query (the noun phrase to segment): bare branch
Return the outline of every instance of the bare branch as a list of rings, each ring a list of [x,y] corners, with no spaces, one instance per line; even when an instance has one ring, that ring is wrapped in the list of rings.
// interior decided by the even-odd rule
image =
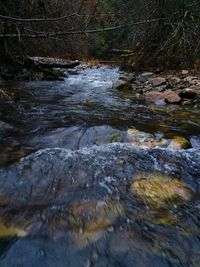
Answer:
[[[129,27],[141,25],[145,24],[154,23],[160,21],[166,20],[166,18],[157,18],[151,20],[141,21],[129,24],[125,24],[111,27],[95,29],[87,30],[68,31],[58,32],[48,32],[32,34],[21,34],[21,39],[22,37],[29,38],[45,38],[61,36],[68,35],[74,35],[91,34],[95,33],[111,31],[125,29],[123,28]],[[13,38],[18,37],[18,34],[3,34],[5,35],[0,35],[0,38],[6,38],[4,37]]]
[[[0,19],[13,21],[18,22],[50,22],[64,20],[72,17],[79,16],[80,16],[81,11],[85,0],[82,0],[79,7],[77,12],[75,13],[70,14],[55,18],[18,18],[10,16],[5,16],[0,14]]]
[[[74,17],[75,16],[79,16],[79,14],[78,13],[75,13],[67,15],[61,17],[55,18],[27,18],[27,19],[12,17],[8,16],[0,15],[0,19],[13,21],[18,22],[50,22],[64,20],[68,18]]]

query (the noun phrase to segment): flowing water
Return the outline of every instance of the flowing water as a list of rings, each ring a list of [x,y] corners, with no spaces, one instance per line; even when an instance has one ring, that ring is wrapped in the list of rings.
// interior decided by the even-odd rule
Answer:
[[[167,154],[158,149],[153,155],[151,152],[129,151],[125,144],[118,147],[114,145],[103,146],[116,140],[123,142],[129,128],[136,128],[142,131],[169,138],[179,135],[193,140],[194,148],[198,148],[200,131],[200,109],[187,106],[168,105],[164,106],[147,105],[144,101],[136,99],[131,91],[119,91],[112,88],[112,82],[122,74],[117,68],[105,66],[86,68],[82,66],[63,81],[2,82],[1,87],[14,91],[14,98],[0,101],[0,131],[1,143],[0,202],[1,206],[0,215],[0,266],[34,266],[109,267],[150,266],[200,266],[200,236],[199,209],[200,203],[199,190],[200,167],[198,165],[199,149],[187,152]],[[21,158],[38,150],[49,148],[24,159],[19,162]],[[139,188],[132,182],[139,178],[146,183],[139,184]],[[99,146],[100,150],[91,148],[93,144]],[[75,152],[70,152],[64,149],[70,149]],[[161,196],[156,192],[160,190]],[[171,192],[166,188],[172,188]]]

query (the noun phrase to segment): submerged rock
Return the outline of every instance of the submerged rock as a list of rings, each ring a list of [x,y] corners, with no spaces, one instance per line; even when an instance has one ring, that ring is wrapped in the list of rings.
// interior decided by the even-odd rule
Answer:
[[[77,246],[84,245],[97,240],[102,236],[105,231],[109,229],[117,218],[121,214],[123,210],[121,205],[110,200],[101,201],[93,200],[87,201],[77,202],[72,206],[70,214],[68,218],[69,224],[69,228],[71,232],[71,238],[74,244],[75,242]]]
[[[148,205],[152,205],[158,208],[164,208],[171,205],[177,204],[181,204],[185,202],[190,200],[192,195],[190,189],[183,183],[179,180],[175,178],[165,175],[153,173],[149,173],[147,174],[140,174],[135,177],[136,180],[131,184],[130,189],[133,195],[140,199],[144,203]]]
[[[71,215],[68,219],[70,223],[70,228],[73,229],[80,231],[81,228],[83,232],[91,232],[105,229],[112,224],[113,220],[120,214],[121,214],[122,208],[119,204],[115,204],[114,202],[106,200],[107,201],[98,201],[94,200],[96,201],[88,201],[78,202],[74,204],[71,210]]]
[[[37,149],[42,148],[50,148],[54,147],[59,148],[67,148],[72,150],[76,150],[85,147],[90,147],[94,145],[100,145],[108,143],[118,142],[122,142],[126,136],[126,132],[111,127],[106,125],[102,125],[100,126],[96,126],[87,128],[85,127],[80,127],[76,126],[65,128],[58,128],[43,135],[37,136],[34,137],[31,142],[31,146]]]
[[[26,236],[27,233],[22,229],[21,229],[16,226],[11,225],[7,225],[4,223],[0,222],[0,238],[3,239],[9,239],[15,237],[22,237]]]

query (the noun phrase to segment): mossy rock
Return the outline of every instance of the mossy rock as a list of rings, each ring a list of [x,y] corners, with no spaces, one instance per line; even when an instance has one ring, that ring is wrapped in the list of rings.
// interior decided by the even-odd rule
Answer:
[[[192,196],[191,190],[182,182],[180,180],[166,175],[154,173],[148,174],[141,174],[137,175],[136,179],[130,186],[130,190],[133,195],[145,204],[152,206],[156,208],[167,208],[171,206],[182,204],[190,200]]]
[[[183,149],[187,149],[191,147],[191,145],[189,141],[185,138],[180,136],[175,136],[172,140],[170,144],[169,143],[169,148],[176,149],[176,150]]]
[[[132,218],[132,220],[136,220],[143,221],[151,225],[166,225],[164,226],[178,225],[179,223],[179,218],[177,213],[175,212],[177,211],[173,212],[172,211],[171,209],[164,208],[166,209],[160,208],[155,208],[155,206],[150,207],[152,208],[144,209],[140,209],[140,210],[136,216],[135,214]]]
[[[163,147],[167,147],[169,141],[161,137],[159,138],[157,138],[152,134],[144,132],[138,130],[133,128],[134,129],[128,129],[127,133],[126,142],[136,146],[147,148],[153,148],[158,146]]]
[[[74,244],[76,248],[78,247],[80,248],[85,246],[100,239],[105,232],[110,228],[112,228],[112,225],[117,218],[122,214],[123,210],[121,205],[117,204],[112,201],[101,201],[91,200],[93,201],[79,202],[75,203],[71,209],[71,213],[68,219],[69,226],[70,232],[70,236],[72,245]]]
[[[23,230],[17,227],[18,226],[10,225],[10,226],[5,224],[1,222],[0,223],[0,238],[3,239],[9,239],[15,237],[22,237],[26,236],[26,232]]]
[[[112,225],[113,221],[121,214],[122,210],[122,206],[111,201],[98,201],[92,200],[94,201],[79,202],[75,203],[72,208],[71,210],[71,214],[69,217],[69,221],[70,229],[79,231],[81,229],[85,232],[92,232],[104,230],[111,225]]]
[[[119,134],[113,134],[109,136],[109,143],[119,142],[122,141],[122,136]]]

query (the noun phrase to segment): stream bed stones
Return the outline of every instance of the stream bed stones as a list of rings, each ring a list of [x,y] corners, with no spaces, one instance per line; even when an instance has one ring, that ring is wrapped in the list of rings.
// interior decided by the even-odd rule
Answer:
[[[112,83],[114,89],[124,90],[128,89],[132,91],[136,98],[143,99],[149,102],[153,102],[157,105],[172,104],[194,105],[199,104],[200,98],[200,76],[193,76],[189,75],[189,71],[177,72],[178,73],[169,74],[171,73],[163,73],[163,75],[158,75],[152,72],[144,72],[138,75],[134,74],[134,79],[128,79],[126,75],[118,77],[120,78]]]

